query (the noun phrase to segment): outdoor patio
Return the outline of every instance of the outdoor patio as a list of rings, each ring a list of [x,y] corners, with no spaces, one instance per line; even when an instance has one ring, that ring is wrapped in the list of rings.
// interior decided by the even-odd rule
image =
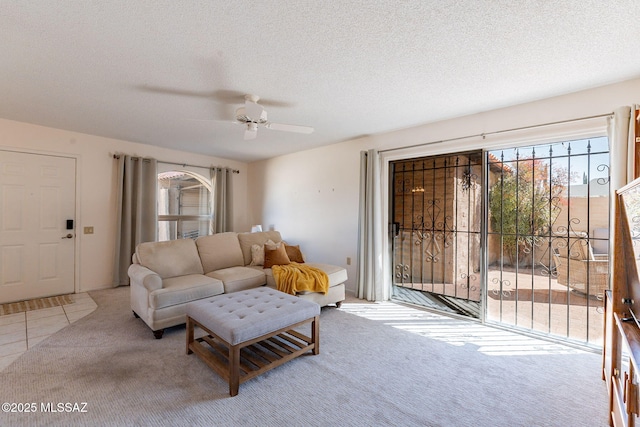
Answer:
[[[559,284],[555,278],[537,272],[533,275],[530,269],[521,269],[517,272],[504,266],[502,270],[490,267],[488,272],[487,299],[487,324],[496,323],[550,336],[559,339],[592,346],[602,346],[603,340],[604,306],[603,295],[588,295],[571,290],[567,286]],[[469,294],[469,302],[459,300],[462,310],[473,314],[474,308],[479,317],[480,288],[473,285],[468,293],[466,287],[458,285],[456,289],[453,284],[435,284],[403,283],[401,287],[397,287],[394,299],[452,313],[456,311],[449,305],[443,305],[438,298],[422,292],[408,292],[409,289],[422,290],[449,297],[457,295],[466,298]]]
[[[553,278],[542,274],[531,274],[531,270],[510,271],[505,269],[501,271],[489,268],[488,279],[487,320],[533,329],[535,331],[594,345],[602,346],[604,315],[604,295],[588,295],[570,289]]]

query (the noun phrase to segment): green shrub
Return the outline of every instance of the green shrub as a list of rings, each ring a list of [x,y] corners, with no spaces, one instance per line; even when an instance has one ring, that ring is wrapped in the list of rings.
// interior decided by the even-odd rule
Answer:
[[[507,256],[509,265],[531,265],[531,249],[544,241],[549,241],[545,238],[550,236],[552,226],[561,210],[560,206],[563,201],[561,196],[567,182],[567,174],[563,168],[557,168],[550,173],[546,164],[540,159],[527,158],[518,160],[515,168],[505,167],[498,180],[489,190],[489,211],[491,232],[501,234],[503,246],[503,257]]]

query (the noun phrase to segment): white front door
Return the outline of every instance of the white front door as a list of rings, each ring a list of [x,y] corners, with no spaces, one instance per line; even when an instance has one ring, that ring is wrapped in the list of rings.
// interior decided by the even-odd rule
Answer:
[[[75,292],[75,191],[76,159],[63,157],[5,151],[0,150],[0,303],[11,302]],[[67,220],[74,221],[72,226]]]

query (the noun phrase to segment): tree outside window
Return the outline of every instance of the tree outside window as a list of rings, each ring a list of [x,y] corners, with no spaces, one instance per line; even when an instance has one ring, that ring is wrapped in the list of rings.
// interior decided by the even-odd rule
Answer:
[[[550,169],[544,160],[533,158],[520,158],[516,163],[514,168],[505,168],[489,190],[489,207],[491,232],[502,234],[503,257],[508,258],[508,265],[532,265],[531,248],[540,244],[543,239],[549,239],[553,232],[552,228],[562,209],[561,205],[567,201],[561,196],[569,182],[566,169],[559,167]]]

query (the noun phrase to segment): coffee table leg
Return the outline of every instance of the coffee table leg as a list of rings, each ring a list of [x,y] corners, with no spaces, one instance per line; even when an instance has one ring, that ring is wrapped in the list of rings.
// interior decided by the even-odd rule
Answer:
[[[320,332],[320,320],[319,316],[315,316],[311,327],[312,331],[311,332],[312,336],[311,337],[314,344],[313,353],[314,355],[318,355],[320,351],[319,352],[320,336],[319,338]]]
[[[229,345],[229,390],[231,396],[237,396],[239,389],[239,373],[240,353],[240,349],[239,345]]]
[[[187,315],[186,324],[186,354],[192,354],[192,350],[190,349],[190,345],[194,340],[194,323],[192,319],[188,316]]]

